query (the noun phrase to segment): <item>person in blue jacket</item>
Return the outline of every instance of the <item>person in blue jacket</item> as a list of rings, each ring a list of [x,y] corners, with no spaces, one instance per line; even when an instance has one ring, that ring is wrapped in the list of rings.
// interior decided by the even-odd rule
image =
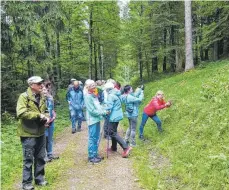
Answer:
[[[50,125],[47,125],[45,130],[46,142],[46,148],[47,156],[45,160],[47,162],[49,162],[53,160],[54,159],[59,159],[59,156],[53,154],[53,142],[54,126],[54,121],[56,117],[56,114],[54,110],[54,100],[52,96],[48,91],[50,84],[49,82],[45,82],[44,84],[45,86],[43,88],[43,93],[46,99],[46,104],[48,111],[50,119],[49,124]]]
[[[112,142],[111,148],[109,148],[109,146],[107,151],[117,151],[117,143],[122,147],[123,151],[122,156],[123,158],[127,158],[129,155],[129,153],[132,148],[129,146],[127,144],[119,135],[117,131],[119,121],[123,119],[123,114],[121,102],[120,98],[121,92],[118,90],[114,88],[114,84],[109,82],[105,84],[105,89],[107,90],[108,94],[106,106],[106,108],[110,113],[109,117],[108,130],[108,134],[111,138]]]
[[[71,116],[72,128],[72,133],[76,133],[76,131],[80,132],[81,130],[81,126],[84,115],[83,117],[83,109],[85,105],[84,104],[84,98],[83,93],[79,86],[79,82],[78,81],[74,81],[73,86],[72,88],[68,90],[66,97],[69,104],[70,116]],[[76,124],[77,120],[78,122],[77,131],[76,128]]]
[[[88,158],[89,162],[95,163],[99,163],[100,162],[102,158],[99,156],[98,151],[99,140],[100,132],[100,122],[103,118],[103,116],[107,115],[109,112],[104,109],[100,104],[99,100],[98,99],[98,94],[96,90],[96,84],[94,81],[90,81],[90,85],[89,83],[87,87],[88,92],[85,95],[86,116],[87,120],[88,128]]]
[[[136,142],[135,138],[136,132],[137,123],[139,108],[140,104],[142,101],[144,97],[144,94],[142,89],[141,88],[137,88],[134,94],[132,87],[130,85],[126,85],[124,88],[124,93],[121,97],[122,103],[124,103],[125,107],[125,113],[129,121],[129,126],[126,132],[125,139],[126,143],[129,144],[129,142],[131,147],[132,147],[136,146]]]

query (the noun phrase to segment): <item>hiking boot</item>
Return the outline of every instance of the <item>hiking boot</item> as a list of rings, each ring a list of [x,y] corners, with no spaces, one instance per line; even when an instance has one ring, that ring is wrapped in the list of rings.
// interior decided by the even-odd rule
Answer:
[[[101,160],[105,159],[104,158],[104,156],[97,155],[96,158],[100,159]]]
[[[48,158],[52,160],[60,159],[59,158],[59,156],[55,155],[49,155]]]
[[[143,135],[139,135],[139,139],[144,141],[145,139]]]
[[[44,157],[46,158],[44,159],[46,163],[53,161],[52,160],[52,159],[48,157]]]
[[[33,190],[34,188],[35,187],[31,184],[27,184],[23,185],[22,189],[25,190]]]
[[[44,181],[40,182],[35,182],[36,185],[41,186],[47,186],[48,184],[48,182],[47,181]]]
[[[76,133],[76,128],[72,128],[72,134]]]
[[[81,132],[81,128],[77,128],[76,131],[77,132]]]
[[[127,158],[129,156],[130,150],[131,152],[132,147],[128,146],[130,147],[126,148],[122,154],[123,159],[124,158]]]
[[[96,158],[93,158],[89,159],[89,162],[94,163],[92,164],[97,163],[101,162],[101,159],[94,157]]]
[[[130,146],[132,147],[136,147],[136,143],[131,143]]]

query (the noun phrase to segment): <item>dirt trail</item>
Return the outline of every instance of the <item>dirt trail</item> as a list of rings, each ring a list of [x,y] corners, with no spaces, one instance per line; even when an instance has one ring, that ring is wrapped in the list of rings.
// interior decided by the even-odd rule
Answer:
[[[98,164],[94,164],[88,163],[87,158],[88,157],[87,150],[88,130],[85,123],[82,128],[84,129],[79,133],[73,134],[74,138],[73,140],[75,145],[72,146],[74,154],[74,167],[72,167],[65,173],[64,178],[67,179],[65,185],[61,182],[56,185],[59,189],[80,190],[88,190],[92,189],[105,190],[136,190],[140,189],[138,185],[136,177],[134,176],[134,172],[132,168],[132,164],[131,159],[125,159],[121,157],[122,150],[119,148],[117,153],[110,153],[108,159],[106,158],[106,154],[105,150],[107,141],[102,139],[99,149],[99,154],[105,156],[105,158],[102,162]]]
[[[107,141],[102,138],[99,149],[99,154],[105,157],[105,158],[101,163],[97,164],[92,164],[87,161],[88,153],[87,155],[88,133],[86,123],[84,122],[82,127],[82,131],[71,135],[71,131],[70,127],[63,131],[61,135],[56,138],[56,143],[54,146],[54,152],[60,155],[60,159],[46,165],[47,168],[52,165],[56,164],[62,165],[58,177],[53,179],[54,180],[50,185],[45,188],[38,188],[41,189],[64,190],[90,190],[94,189],[101,190],[139,190],[141,189],[133,169],[132,164],[131,158],[126,159],[121,157],[122,150],[118,144],[118,151],[115,153],[110,153],[108,159],[106,157],[106,145]],[[65,165],[66,162],[66,167],[63,167],[63,163]],[[19,184],[16,185],[18,190]]]

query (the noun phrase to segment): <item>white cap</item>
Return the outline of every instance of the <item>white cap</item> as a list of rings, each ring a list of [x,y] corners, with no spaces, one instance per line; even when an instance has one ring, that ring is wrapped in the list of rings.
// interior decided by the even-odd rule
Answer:
[[[88,79],[85,81],[85,85],[88,86],[94,83],[94,81],[90,79]]]
[[[114,79],[109,79],[108,78],[107,83],[111,83],[110,82],[114,84],[115,86],[116,83]]]
[[[113,89],[114,88],[114,84],[111,82],[107,82],[104,86],[105,89]]]
[[[71,81],[76,81],[76,79],[72,78]]]
[[[39,76],[34,76],[30,77],[27,81],[29,85],[30,84],[39,83],[45,81]]]

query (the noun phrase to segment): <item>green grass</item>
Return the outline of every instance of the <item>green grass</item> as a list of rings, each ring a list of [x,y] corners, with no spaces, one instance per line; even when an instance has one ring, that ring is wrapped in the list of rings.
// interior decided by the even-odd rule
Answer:
[[[21,181],[22,177],[22,149],[20,141],[20,139],[17,135],[17,123],[14,118],[7,114],[5,114],[5,117],[8,117],[7,122],[3,123],[2,122],[1,131],[1,142],[2,140],[1,149],[1,185],[2,189],[12,189],[12,185],[17,181]],[[55,130],[54,137],[62,132],[64,128],[70,126],[69,113],[67,104],[65,100],[65,95],[66,91],[64,90],[60,90],[59,94],[58,94],[60,98],[60,105],[56,106],[57,118],[55,122]],[[55,177],[55,175],[52,176]]]
[[[139,146],[134,150],[134,162],[135,168],[139,176],[141,185],[148,189],[229,189],[229,60],[218,62],[210,63],[191,71],[172,76],[146,84],[145,94],[145,98],[141,108],[140,114],[143,108],[151,99],[159,89],[164,91],[167,100],[171,99],[173,104],[169,109],[161,110],[157,115],[162,119],[163,134],[158,133],[154,122],[149,119],[145,127],[144,134],[148,140],[144,142],[137,141]],[[141,120],[141,113],[139,119],[139,125]],[[123,125],[127,125],[125,120]]]

